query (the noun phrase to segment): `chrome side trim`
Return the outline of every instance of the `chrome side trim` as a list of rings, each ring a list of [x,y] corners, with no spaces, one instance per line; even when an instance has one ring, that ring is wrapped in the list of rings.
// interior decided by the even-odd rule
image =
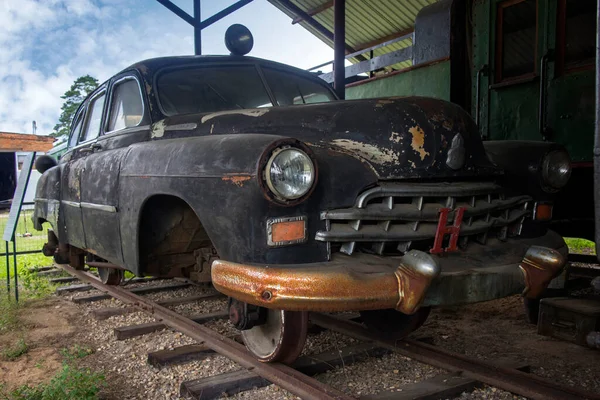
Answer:
[[[85,208],[108,212],[115,213],[117,212],[117,208],[115,206],[100,204],[91,203],[85,202],[81,202],[80,205],[83,208]]]
[[[65,205],[71,206],[73,207],[80,208],[80,203],[78,202],[71,201],[65,200],[61,200],[61,202]]]

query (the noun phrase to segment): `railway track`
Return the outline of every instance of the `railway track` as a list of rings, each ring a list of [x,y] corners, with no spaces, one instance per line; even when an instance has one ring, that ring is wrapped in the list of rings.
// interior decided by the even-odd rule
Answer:
[[[367,343],[306,359],[300,358],[293,366],[261,363],[239,343],[239,337],[227,337],[206,327],[201,324],[212,319],[228,317],[226,312],[220,312],[188,317],[182,315],[166,307],[190,301],[217,298],[219,293],[153,302],[141,295],[153,291],[152,287],[127,290],[122,287],[104,285],[93,275],[88,272],[75,270],[66,264],[57,266],[76,278],[105,294],[89,296],[88,301],[113,297],[126,304],[127,308],[98,310],[99,319],[136,310],[140,310],[153,316],[158,322],[123,328],[114,332],[123,339],[169,327],[184,334],[197,341],[195,345],[149,355],[148,362],[167,363],[169,359],[183,359],[205,353],[219,353],[245,368],[239,371],[182,383],[181,393],[197,398],[214,398],[224,392],[231,394],[273,383],[304,399],[351,399],[348,395],[330,386],[323,384],[311,376],[333,368],[337,365],[346,365],[364,357],[394,352],[415,360],[449,371],[448,375],[440,376],[436,384],[413,388],[405,393],[384,393],[363,397],[371,400],[422,398],[447,398],[473,388],[480,382],[533,399],[600,399],[600,395],[561,385],[525,372],[511,366],[500,365],[468,357],[413,340],[396,341],[382,337],[366,329],[360,323],[327,314],[311,314],[310,319],[315,326],[343,334]],[[181,286],[186,284],[176,283],[163,287]]]

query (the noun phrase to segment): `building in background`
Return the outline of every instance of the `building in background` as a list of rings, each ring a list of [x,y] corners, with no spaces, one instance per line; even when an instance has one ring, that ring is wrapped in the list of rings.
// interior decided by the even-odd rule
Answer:
[[[52,148],[55,138],[48,136],[43,136],[28,134],[0,132],[0,208],[8,208],[13,197],[17,182],[18,177],[22,164],[28,153],[33,152],[43,153],[47,152]],[[25,202],[32,202],[35,194],[35,188],[40,175],[35,169],[32,173],[25,198]]]

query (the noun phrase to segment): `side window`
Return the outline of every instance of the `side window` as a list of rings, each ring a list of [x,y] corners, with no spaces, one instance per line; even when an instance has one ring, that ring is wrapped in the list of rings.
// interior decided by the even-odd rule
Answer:
[[[103,109],[105,100],[105,93],[102,93],[91,100],[88,109],[88,115],[86,119],[86,123],[79,142],[82,143],[96,138],[99,136],[101,124],[102,116]]]
[[[69,148],[70,148],[76,145],[79,137],[83,121],[84,111],[82,110],[76,117],[76,121],[73,126],[70,137],[69,138],[69,145],[68,143]]]
[[[559,0],[557,39],[559,56],[560,70],[572,69],[592,64],[595,60],[596,32],[596,0]]]
[[[324,83],[320,84],[292,73],[267,67],[261,67],[268,83],[277,101],[278,105],[282,106],[302,104],[318,103],[336,100]]]
[[[143,115],[143,103],[139,86],[137,80],[133,78],[126,78],[126,79],[116,83],[113,90],[107,130],[108,132],[136,126],[141,122]]]
[[[496,59],[496,82],[535,73],[536,63],[537,37],[537,0],[508,0],[498,4],[497,16]]]

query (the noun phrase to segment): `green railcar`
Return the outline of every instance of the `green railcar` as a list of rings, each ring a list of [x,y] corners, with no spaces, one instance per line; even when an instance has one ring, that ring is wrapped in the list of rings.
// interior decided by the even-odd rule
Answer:
[[[441,98],[456,103],[469,110],[477,122],[482,136],[487,141],[522,140],[559,143],[568,150],[572,165],[571,179],[567,187],[551,199],[554,205],[553,228],[565,236],[594,239],[593,155],[596,99],[595,84],[596,0],[442,0],[421,10],[415,20],[410,66],[396,66],[371,73],[371,77],[346,85],[346,98],[417,95]]]

